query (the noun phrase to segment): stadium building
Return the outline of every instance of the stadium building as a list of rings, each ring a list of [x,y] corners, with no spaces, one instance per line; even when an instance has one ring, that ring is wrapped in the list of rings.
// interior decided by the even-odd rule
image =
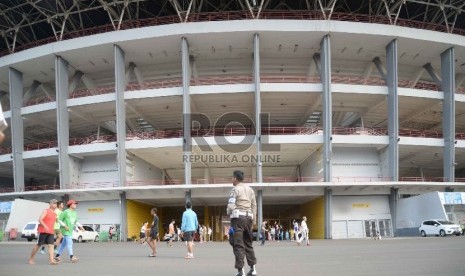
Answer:
[[[378,230],[384,237],[397,235],[397,204],[400,199],[431,192],[465,192],[465,10],[463,1],[320,0],[316,1],[256,0],[67,1],[24,1],[10,0],[0,3],[0,101],[10,127],[6,132],[7,139],[0,147],[0,201],[7,202],[19,198],[41,201],[57,198],[79,200],[78,211],[82,222],[102,229],[117,224],[122,241],[138,234],[142,221],[150,219],[150,207],[158,207],[165,230],[172,217],[179,223],[185,201],[191,200],[202,224],[210,225],[219,240],[228,221],[225,210],[234,169],[241,169],[256,193],[259,210],[258,220],[278,221],[289,228],[291,220],[308,216],[311,238],[371,237]],[[452,220],[454,211],[446,208]]]

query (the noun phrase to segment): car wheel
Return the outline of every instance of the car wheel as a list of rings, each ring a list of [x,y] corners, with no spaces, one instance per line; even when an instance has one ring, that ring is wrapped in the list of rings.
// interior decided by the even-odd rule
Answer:
[[[99,237],[97,234],[94,239],[94,242],[98,242],[99,241]]]
[[[81,243],[82,241],[82,236],[79,236],[77,240],[78,243]]]
[[[444,230],[440,230],[439,234],[440,234],[441,237],[445,237],[446,235],[445,231]]]
[[[27,238],[28,242],[31,242],[33,239],[34,238]]]
[[[421,236],[424,237],[426,237],[426,234],[424,230],[421,231]]]

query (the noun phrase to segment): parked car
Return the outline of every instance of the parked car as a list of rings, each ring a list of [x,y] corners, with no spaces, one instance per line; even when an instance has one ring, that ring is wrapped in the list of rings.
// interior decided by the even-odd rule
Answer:
[[[458,236],[462,234],[462,229],[460,225],[454,223],[449,221],[437,220],[427,220],[422,222],[419,228],[419,231],[422,237],[426,237],[428,235],[432,235],[441,236],[443,237],[447,235],[456,235]]]
[[[34,221],[32,222],[28,222],[24,227],[21,233],[21,237],[24,238],[26,238],[29,242],[33,240],[33,239],[37,239],[39,235],[38,234],[38,229],[39,223],[38,221]]]
[[[78,242],[89,241],[93,241],[98,242],[99,240],[99,236],[98,232],[94,231],[94,230],[92,227],[88,226],[83,226],[84,230],[85,231],[80,230],[76,225],[73,231],[72,239]]]

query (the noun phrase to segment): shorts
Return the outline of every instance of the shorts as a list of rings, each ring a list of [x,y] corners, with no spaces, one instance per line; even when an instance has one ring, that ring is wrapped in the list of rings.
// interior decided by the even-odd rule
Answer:
[[[187,231],[183,233],[183,240],[186,241],[193,241],[194,235],[195,232],[193,231]]]
[[[54,232],[57,237],[60,235],[62,235],[62,233],[61,229],[54,229]]]
[[[139,235],[140,239],[142,239],[146,237],[146,236],[145,232],[140,232],[140,237]]]
[[[54,243],[54,234],[42,233],[40,233],[39,236],[37,244],[39,246],[41,246],[45,244],[49,245],[53,245]]]
[[[158,237],[158,230],[153,228],[150,230],[150,235],[148,236],[152,239],[157,239]]]

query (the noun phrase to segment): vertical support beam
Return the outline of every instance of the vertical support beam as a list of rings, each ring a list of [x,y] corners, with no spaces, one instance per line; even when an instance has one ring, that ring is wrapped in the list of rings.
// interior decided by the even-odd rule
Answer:
[[[443,165],[444,173],[444,182],[455,182],[455,52],[454,48],[450,48],[441,54],[442,91],[444,95],[443,106],[443,119],[444,157]]]
[[[24,177],[24,162],[23,158],[24,144],[24,134],[23,121],[21,113],[23,93],[23,78],[22,73],[13,68],[9,68],[9,86],[10,96],[11,118],[11,128],[13,155],[12,153],[13,162],[13,166],[14,188],[15,192],[23,192],[25,184]]]
[[[183,151],[184,173],[184,180],[186,185],[191,184],[191,166],[190,157],[192,153],[191,125],[190,94],[190,69],[189,51],[189,47],[187,39],[188,38],[182,37],[182,71],[183,93]]]
[[[397,236],[397,228],[396,224],[397,220],[397,202],[399,198],[399,189],[397,188],[392,187],[390,193],[389,201],[391,214],[392,224],[393,230],[392,228],[393,233],[393,237]]]
[[[325,35],[322,40],[320,44],[320,48],[321,54],[320,58],[321,62],[321,75],[320,77],[322,82],[323,92],[323,119],[324,141],[324,182],[332,182],[331,158],[332,160],[332,106],[331,83],[331,62],[330,39],[330,35]]]
[[[256,135],[255,139],[256,143],[256,153],[258,158],[258,162],[256,165],[256,178],[258,183],[262,183],[263,181],[262,165],[261,156],[262,152],[261,135],[261,105],[260,82],[260,53],[259,34],[255,33],[254,36],[254,54],[253,58],[254,66],[254,74],[255,96],[255,129]]]
[[[263,192],[261,189],[257,191],[256,203],[257,205],[257,224],[258,230],[257,241],[258,241],[260,236],[263,219]]]
[[[185,203],[190,202],[192,203],[192,199],[191,194],[192,196],[192,192],[189,188],[189,190],[185,191]]]
[[[399,153],[398,140],[399,140],[398,133],[398,127],[399,123],[398,116],[398,71],[397,40],[392,40],[386,47],[386,55],[387,69],[386,82],[388,89],[388,124],[389,146],[389,170],[392,181],[398,181],[398,170],[399,162],[398,157]]]
[[[121,192],[119,196],[121,197],[119,198],[120,204],[120,233],[119,240],[122,241],[127,241],[128,235],[127,215],[127,201],[126,194],[125,192]]]
[[[63,189],[68,189],[70,182],[70,162],[68,153],[69,141],[69,114],[67,106],[68,92],[68,84],[69,80],[68,71],[68,62],[58,55],[55,59],[55,77],[56,91],[57,113],[57,135],[59,154],[59,166],[60,188]]]
[[[125,108],[124,93],[126,84],[125,77],[125,55],[122,49],[118,45],[114,45],[115,71],[115,83],[116,105],[116,111],[117,151],[118,177],[120,187],[125,186],[126,178],[126,152],[125,148],[126,134],[126,123],[125,125],[126,117]]]
[[[328,187],[326,187],[324,191],[325,207],[325,239],[332,239],[332,189]]]

